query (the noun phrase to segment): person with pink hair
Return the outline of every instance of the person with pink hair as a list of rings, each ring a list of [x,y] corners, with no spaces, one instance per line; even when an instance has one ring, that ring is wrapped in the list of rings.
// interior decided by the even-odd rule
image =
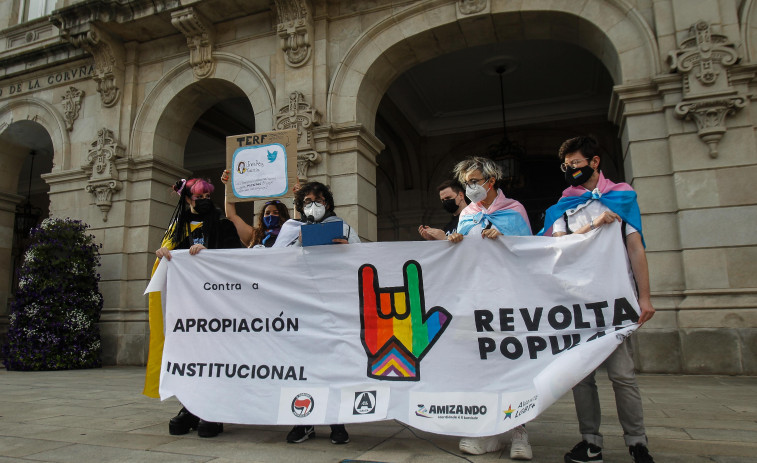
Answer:
[[[158,259],[171,259],[171,249],[188,249],[191,255],[196,255],[204,249],[216,249],[239,248],[242,244],[234,225],[227,219],[222,219],[219,211],[209,197],[215,188],[210,182],[203,179],[194,178],[188,180],[182,179],[176,182],[173,187],[174,192],[178,194],[179,200],[165,233],[160,248],[155,252]],[[191,429],[196,429],[199,437],[214,437],[223,431],[223,423],[208,422],[199,418],[183,406],[179,413],[169,421],[169,434],[180,435],[188,433]],[[161,311],[160,293],[151,293],[149,303],[150,317],[152,321],[154,311]],[[153,273],[158,263],[157,259]],[[148,362],[148,375],[149,366],[152,362]]]

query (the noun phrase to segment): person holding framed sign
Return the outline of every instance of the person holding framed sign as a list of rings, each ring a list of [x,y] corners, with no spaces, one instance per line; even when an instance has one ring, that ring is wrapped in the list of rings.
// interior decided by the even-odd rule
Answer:
[[[276,241],[283,224],[290,219],[288,208],[281,201],[274,199],[265,202],[258,216],[258,226],[254,227],[248,224],[237,214],[235,203],[228,201],[225,202],[225,210],[227,218],[233,222],[244,245],[251,248],[260,246],[267,247],[272,247]],[[227,184],[230,177],[230,170],[224,170],[221,177],[222,183]]]

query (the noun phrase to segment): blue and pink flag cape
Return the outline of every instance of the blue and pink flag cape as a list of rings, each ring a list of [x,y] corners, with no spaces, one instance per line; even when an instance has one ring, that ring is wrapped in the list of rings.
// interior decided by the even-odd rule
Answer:
[[[531,236],[531,232],[530,223],[524,207],[518,201],[505,197],[504,193],[498,189],[497,196],[488,209],[484,210],[483,207],[476,203],[471,203],[462,211],[456,232],[466,236],[470,230],[480,223],[483,229],[491,223],[499,231],[504,235],[513,236]]]
[[[627,223],[639,232],[643,242],[642,226],[640,212],[637,201],[637,194],[628,183],[615,183],[609,180],[608,181],[600,171],[597,186],[592,192],[581,186],[571,187],[564,190],[561,198],[556,204],[547,209],[544,222],[544,228],[537,234],[551,236],[552,225],[568,210],[572,209],[593,199],[599,201],[621,217]]]

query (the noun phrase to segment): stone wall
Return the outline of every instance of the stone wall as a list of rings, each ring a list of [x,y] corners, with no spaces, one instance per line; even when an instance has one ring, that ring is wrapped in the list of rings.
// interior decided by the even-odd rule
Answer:
[[[146,360],[148,329],[144,289],[168,218],[175,204],[168,187],[183,174],[186,139],[199,116],[215,103],[231,97],[247,97],[253,107],[256,131],[266,131],[292,120],[302,135],[302,177],[331,184],[340,214],[368,241],[391,235],[378,230],[377,188],[384,188],[376,170],[378,154],[392,143],[375,118],[389,84],[417,63],[476,45],[526,39],[568,42],[590,51],[604,66],[615,82],[607,119],[618,128],[620,170],[639,193],[656,315],[635,337],[639,368],[652,372],[754,374],[757,321],[757,239],[749,226],[757,222],[757,194],[750,181],[757,170],[757,149],[751,103],[757,47],[757,8],[751,0],[606,0],[526,2],[503,0],[332,1],[304,0],[248,1],[202,0],[183,7],[168,1],[109,9],[96,18],[81,2],[59,2],[51,20],[18,25],[14,1],[0,3],[0,149],[2,165],[11,165],[11,142],[2,138],[3,131],[18,120],[33,120],[50,133],[54,151],[54,168],[43,177],[50,186],[50,214],[77,217],[90,224],[103,245],[102,290],[105,300],[102,323],[106,363],[141,364]],[[436,159],[437,148],[456,139],[450,136],[431,140],[408,140],[421,146],[409,160],[419,171],[410,188],[394,199],[389,211],[405,229],[394,237],[409,238],[414,220],[439,217],[433,192],[440,165],[452,159]],[[0,234],[8,234],[17,190],[0,188]],[[104,131],[115,155],[106,162],[109,174],[98,174],[92,156]],[[73,117],[71,87],[81,92],[78,114]],[[293,98],[301,103],[295,117],[287,122],[287,108]],[[6,281],[9,270],[0,247],[0,278]],[[713,59],[701,45],[708,42],[719,50]],[[398,203],[421,203],[418,209],[402,210]],[[14,179],[21,168],[15,165],[6,173]],[[702,77],[707,69],[716,71],[714,78]],[[0,304],[8,299],[0,284]]]

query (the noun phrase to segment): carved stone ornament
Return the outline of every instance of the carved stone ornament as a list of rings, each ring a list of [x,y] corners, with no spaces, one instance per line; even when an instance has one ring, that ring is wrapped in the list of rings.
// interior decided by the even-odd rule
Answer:
[[[726,36],[712,33],[708,22],[700,21],[690,27],[689,37],[682,42],[680,49],[669,53],[670,71],[681,72],[683,81],[683,99],[675,108],[675,113],[679,118],[692,120],[697,124],[699,138],[709,146],[709,153],[712,158],[718,157],[718,143],[727,130],[725,123],[726,118],[746,106],[747,98],[741,94],[731,85],[727,68],[737,63],[739,58],[734,44],[729,42]]]
[[[122,185],[118,178],[118,173],[115,161],[124,155],[124,148],[118,145],[111,130],[103,128],[98,131],[97,139],[90,143],[87,159],[86,169],[91,168],[91,175],[85,190],[95,196],[95,202],[103,215],[103,221],[107,222],[107,217],[112,204],[112,196],[114,192],[121,190]]]
[[[320,124],[321,118],[320,114],[307,103],[304,96],[301,92],[295,91],[290,94],[288,105],[281,107],[275,118],[275,130],[297,129],[297,135],[298,159],[297,161],[298,179],[304,183],[307,179],[307,171],[310,166],[319,163],[323,157],[316,151],[313,142],[312,131],[313,127]]]
[[[97,90],[100,95],[103,106],[112,108],[118,101],[121,94],[121,82],[123,78],[124,66],[124,55],[123,45],[93,24],[89,24],[89,30],[80,34],[68,35],[64,32],[61,34],[75,46],[83,49],[93,55],[95,71],[93,78],[97,84]]]
[[[189,62],[193,69],[194,74],[197,79],[201,79],[211,76],[215,69],[215,62],[212,56],[212,52],[214,44],[215,32],[212,23],[202,16],[194,8],[190,7],[171,13],[171,21],[174,27],[180,31],[186,38],[190,53],[190,57]]]
[[[739,95],[731,98],[713,99],[706,99],[687,102],[685,101],[678,104],[675,109],[676,114],[682,118],[693,119],[697,124],[699,138],[709,146],[709,153],[712,158],[718,158],[718,151],[717,147],[718,143],[725,133],[727,129],[724,123],[726,116],[733,115],[736,111],[745,107],[747,101],[744,96]]]
[[[311,54],[312,50],[311,38],[313,34],[313,29],[312,18],[306,0],[276,0],[279,22],[277,28],[285,60],[288,65],[294,67],[298,67],[304,65],[308,60]]]
[[[62,103],[64,111],[64,117],[67,130],[72,132],[74,122],[79,116],[81,105],[81,100],[84,95],[83,91],[71,86],[62,97]]]
[[[489,5],[489,0],[458,0],[457,5],[458,10],[460,14],[465,15],[470,15],[480,13],[487,9],[488,3]]]

